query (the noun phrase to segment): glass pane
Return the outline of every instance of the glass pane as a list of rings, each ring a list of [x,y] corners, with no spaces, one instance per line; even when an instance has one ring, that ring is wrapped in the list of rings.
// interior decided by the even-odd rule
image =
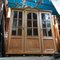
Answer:
[[[46,22],[43,22],[42,25],[43,28],[46,28]]]
[[[19,18],[22,18],[22,12],[19,12]]]
[[[18,23],[18,27],[22,27],[22,20],[19,20]]]
[[[42,13],[42,21],[50,22],[50,15],[46,13]]]
[[[13,19],[13,28],[16,28],[17,24],[17,19]]]
[[[18,29],[18,35],[22,35],[22,29]]]
[[[37,14],[33,13],[33,19],[37,20]]]
[[[47,28],[50,27],[51,27],[49,22],[48,24],[47,22]]]
[[[14,14],[14,18],[17,18],[17,11],[15,11]]]
[[[31,13],[30,13],[28,14],[27,15],[27,19],[31,19]]]
[[[32,21],[27,21],[27,27],[32,27]]]
[[[49,14],[45,14],[45,18],[47,22],[49,21],[50,23],[50,15]]]
[[[32,28],[28,28],[27,31],[27,35],[33,36],[32,35]]]
[[[43,13],[41,14],[42,18],[42,22],[46,21],[45,20],[45,14]]]
[[[43,29],[43,36],[47,36],[47,30],[45,29]]]
[[[37,27],[37,21],[33,21],[33,27]]]
[[[36,28],[33,29],[33,34],[34,36],[38,36],[38,29]]]
[[[52,36],[52,34],[51,29],[46,30],[48,31],[48,36]]]
[[[12,30],[12,35],[16,35],[16,30]]]

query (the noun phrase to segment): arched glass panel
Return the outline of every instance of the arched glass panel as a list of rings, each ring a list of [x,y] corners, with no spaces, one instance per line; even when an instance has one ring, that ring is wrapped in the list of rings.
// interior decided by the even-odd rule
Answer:
[[[30,36],[38,36],[38,32],[37,19],[37,14],[33,13],[28,13],[27,16],[27,35]]]
[[[51,26],[50,19],[50,14],[48,13],[43,13],[41,14],[42,16],[42,26],[43,32],[43,36],[50,37],[52,36]]]

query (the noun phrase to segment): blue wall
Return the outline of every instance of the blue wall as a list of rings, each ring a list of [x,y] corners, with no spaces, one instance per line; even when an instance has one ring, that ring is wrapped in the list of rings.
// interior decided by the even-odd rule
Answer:
[[[55,8],[50,0],[43,0],[43,2],[41,3],[42,4],[38,6],[39,9],[46,10],[51,10],[52,12],[52,14],[57,15],[58,14]],[[22,3],[24,1],[22,0],[8,0],[8,6],[11,8],[23,8],[24,7]],[[27,0],[25,4],[27,6],[29,6],[33,8],[37,7],[37,4],[36,3],[40,0],[33,0],[33,2]]]
[[[59,14],[57,12],[51,1],[47,0],[43,0],[45,1],[39,6],[40,9],[45,10],[51,10],[52,12],[52,14],[57,15]]]

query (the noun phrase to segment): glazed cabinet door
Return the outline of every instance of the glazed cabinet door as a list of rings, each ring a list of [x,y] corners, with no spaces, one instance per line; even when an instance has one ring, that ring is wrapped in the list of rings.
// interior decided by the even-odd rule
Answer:
[[[35,53],[36,54],[40,54],[41,50],[41,43],[40,38],[39,25],[39,19],[38,14],[39,13],[35,12],[26,11],[25,14],[26,19],[25,22],[25,52],[32,54]]]
[[[46,54],[51,54],[55,52],[55,47],[56,49],[54,36],[53,25],[53,20],[50,12],[40,12],[40,24],[41,30],[41,34],[42,38],[41,36],[42,40],[42,50],[43,52],[41,53]]]
[[[21,11],[15,11],[13,10],[11,14],[10,25],[10,31],[9,35],[10,33],[9,38],[8,44],[9,42],[8,47],[9,54],[10,53],[15,54],[19,54],[19,53],[24,51],[24,45],[23,47],[24,43],[23,45],[24,41],[23,42],[24,38],[24,23],[23,25],[24,21],[23,23],[24,16],[24,13]]]

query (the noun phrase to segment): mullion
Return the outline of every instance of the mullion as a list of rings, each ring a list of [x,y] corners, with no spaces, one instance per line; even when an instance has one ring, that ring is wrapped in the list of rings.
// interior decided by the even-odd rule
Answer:
[[[32,27],[35,28],[39,28],[37,27]]]
[[[33,35],[33,13],[31,13],[32,21],[32,37]]]

